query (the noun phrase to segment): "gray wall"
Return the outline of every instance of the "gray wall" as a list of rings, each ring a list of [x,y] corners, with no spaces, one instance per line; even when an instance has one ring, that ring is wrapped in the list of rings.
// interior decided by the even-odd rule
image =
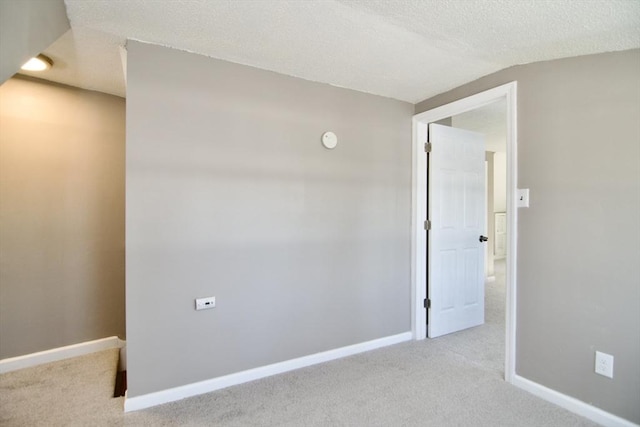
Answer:
[[[0,358],[6,358],[115,335],[124,336],[124,189],[125,102],[122,98],[51,84],[33,79],[12,78],[0,86]]]
[[[395,334],[410,331],[410,263],[411,121],[414,105],[316,83],[157,46],[131,42],[128,46],[127,132],[127,278],[128,396],[135,396]],[[215,296],[218,304],[214,310],[194,311],[194,297]],[[331,130],[338,135],[339,145],[328,151],[319,143],[322,133]]]
[[[518,186],[531,190],[531,208],[519,210],[517,333],[517,371],[519,375],[640,424],[640,255],[640,89],[640,50],[572,58],[512,67],[417,104],[417,113],[514,80],[518,80]],[[595,349],[615,356],[614,380],[593,373]]]
[[[63,0],[0,0],[0,85],[17,72],[27,60],[43,51],[47,48],[70,28]]]

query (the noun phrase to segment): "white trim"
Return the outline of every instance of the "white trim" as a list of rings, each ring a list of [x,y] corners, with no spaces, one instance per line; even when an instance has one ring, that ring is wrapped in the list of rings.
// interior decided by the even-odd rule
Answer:
[[[100,339],[72,345],[52,349],[21,356],[10,358],[0,360],[0,374],[47,363],[84,355],[113,348],[122,348],[125,342],[116,336],[106,338]]]
[[[412,310],[412,330],[415,340],[426,339],[426,312],[423,306],[423,301],[426,297],[426,255],[427,239],[422,224],[427,217],[426,206],[426,179],[427,171],[426,158],[423,147],[427,137],[427,127],[429,123],[479,108],[501,99],[505,99],[507,104],[507,236],[506,291],[506,302],[505,321],[506,325],[505,358],[505,380],[510,382],[515,373],[516,339],[516,311],[517,221],[516,193],[517,184],[517,81],[509,83],[433,109],[413,116],[413,134],[412,155],[413,159],[412,190]]]
[[[123,70],[123,77],[125,85],[125,92],[126,94],[127,82],[127,58],[128,53],[126,47],[127,46],[119,46],[119,50],[122,68]]]
[[[413,335],[410,331],[400,334],[386,337],[298,358],[236,373],[203,381],[130,398],[125,395],[124,411],[129,412],[183,399],[274,375],[325,362],[384,347],[411,340]]]
[[[509,254],[506,258],[506,299],[505,322],[506,326],[505,337],[505,380],[511,382],[516,373],[516,359],[517,295],[517,253],[518,233],[517,220],[518,216],[517,201],[518,172],[517,139],[517,82],[512,82],[506,91],[505,95],[507,103],[507,183],[506,206],[507,228],[507,253]]]
[[[544,386],[515,374],[512,378],[511,384],[547,401],[591,420],[606,427],[640,427],[634,423],[579,400]]]

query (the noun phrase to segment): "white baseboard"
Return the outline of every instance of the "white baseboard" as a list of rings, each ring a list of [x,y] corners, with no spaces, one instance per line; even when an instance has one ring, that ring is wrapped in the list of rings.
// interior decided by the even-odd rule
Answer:
[[[392,345],[413,339],[412,331],[400,334],[365,342],[298,358],[248,370],[199,382],[130,398],[125,396],[124,411],[129,412],[183,399],[240,384],[313,365]]]
[[[61,360],[84,355],[113,348],[120,348],[124,346],[124,341],[115,336],[86,342],[57,348],[53,349],[21,356],[10,358],[0,360],[0,374],[20,369],[36,366],[42,364]]]
[[[636,424],[632,422],[622,418],[579,400],[549,388],[517,375],[513,375],[511,383],[514,385],[534,395],[572,412],[582,416],[606,427],[640,427]]]

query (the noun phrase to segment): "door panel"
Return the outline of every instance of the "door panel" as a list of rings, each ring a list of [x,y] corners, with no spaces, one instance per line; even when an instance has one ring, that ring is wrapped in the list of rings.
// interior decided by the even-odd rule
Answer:
[[[478,174],[465,172],[464,187],[464,193],[463,210],[465,217],[464,228],[479,228],[479,209],[482,203],[482,199],[479,198],[480,178]]]
[[[428,234],[428,293],[431,303],[428,313],[428,336],[432,338],[485,323],[484,322],[484,264],[485,250],[478,237],[483,234],[486,214],[484,207],[485,187],[484,170],[485,166],[484,139],[481,134],[439,125],[429,124],[429,137],[432,147],[429,159],[429,218],[431,222],[431,229]]]
[[[478,265],[479,251],[475,248],[468,248],[463,250],[464,266],[463,270],[464,274],[463,280],[464,300],[464,306],[467,307],[478,303],[478,293],[476,289],[476,281],[477,279],[476,274]]]
[[[448,281],[450,282],[455,280],[457,268],[456,263],[456,252],[453,250],[443,250],[440,255],[440,267],[442,270],[442,277],[444,281]],[[455,301],[454,298],[454,289],[451,287],[443,289],[442,296],[442,302],[441,309],[444,311],[453,309]]]

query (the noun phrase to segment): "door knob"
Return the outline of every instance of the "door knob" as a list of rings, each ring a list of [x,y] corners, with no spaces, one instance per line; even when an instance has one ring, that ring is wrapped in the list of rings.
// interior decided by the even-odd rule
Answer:
[[[488,237],[480,235],[482,236],[479,237],[479,241],[482,242],[486,242],[488,241]]]

